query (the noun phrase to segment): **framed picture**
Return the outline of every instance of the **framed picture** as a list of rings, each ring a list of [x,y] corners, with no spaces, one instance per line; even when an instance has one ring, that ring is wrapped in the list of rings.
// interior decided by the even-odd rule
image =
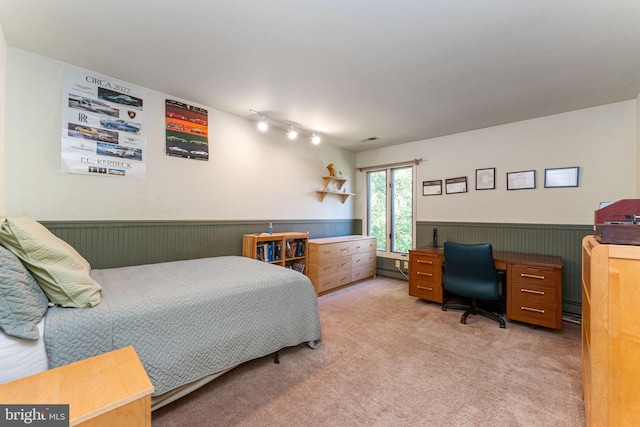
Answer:
[[[495,189],[495,168],[487,168],[483,169],[476,169],[476,185],[475,190],[488,190]]]
[[[442,180],[432,180],[430,181],[423,181],[423,196],[432,195],[441,195],[442,193]]]
[[[467,177],[458,177],[456,178],[450,178],[445,180],[445,184],[446,194],[450,194],[461,193],[467,192]]]
[[[535,189],[536,185],[535,170],[512,172],[507,173],[507,190]]]
[[[578,187],[579,167],[567,167],[565,168],[551,168],[545,169],[545,178],[544,187],[547,188],[570,187]]]

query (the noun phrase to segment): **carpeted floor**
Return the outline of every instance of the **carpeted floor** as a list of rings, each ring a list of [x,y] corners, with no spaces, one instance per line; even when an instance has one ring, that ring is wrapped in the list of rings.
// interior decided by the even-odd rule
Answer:
[[[531,329],[528,325],[507,321],[507,329],[500,329],[496,322],[481,316],[470,316],[466,325],[459,323],[461,310],[441,311],[440,306],[409,297],[407,281],[378,277],[321,297],[319,303],[323,332],[321,347],[312,351],[306,344],[280,351],[280,364],[274,364],[272,355],[242,365],[188,396],[152,413],[153,427],[176,426],[545,426],[583,426],[585,422],[580,380],[581,358],[580,325],[564,322],[562,332],[545,329]]]

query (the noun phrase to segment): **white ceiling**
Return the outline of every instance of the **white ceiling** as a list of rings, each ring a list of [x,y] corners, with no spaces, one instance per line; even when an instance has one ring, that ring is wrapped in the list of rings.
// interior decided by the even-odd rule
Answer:
[[[640,91],[640,0],[180,0],[0,0],[0,23],[8,46],[16,47],[253,120],[250,108],[319,132],[328,143],[356,151],[414,141],[635,98]],[[377,142],[362,142],[369,137],[380,138]]]

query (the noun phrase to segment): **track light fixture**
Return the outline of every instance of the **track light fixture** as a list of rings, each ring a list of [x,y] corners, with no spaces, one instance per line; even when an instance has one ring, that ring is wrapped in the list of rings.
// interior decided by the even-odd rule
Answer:
[[[259,121],[257,126],[260,131],[264,132],[268,130],[269,126],[267,118],[263,116],[261,120]]]
[[[268,130],[270,126],[268,121],[276,122],[288,126],[287,131],[287,135],[289,139],[293,140],[297,138],[299,131],[305,132],[311,134],[310,141],[313,145],[317,145],[321,142],[321,138],[315,131],[303,128],[299,126],[295,126],[288,122],[271,117],[263,113],[258,112],[253,110],[248,110],[253,114],[259,116],[260,118],[257,124],[257,128],[261,131],[264,132]]]
[[[287,134],[288,138],[292,140],[297,138],[297,131],[292,127],[294,126],[290,126],[287,132]]]

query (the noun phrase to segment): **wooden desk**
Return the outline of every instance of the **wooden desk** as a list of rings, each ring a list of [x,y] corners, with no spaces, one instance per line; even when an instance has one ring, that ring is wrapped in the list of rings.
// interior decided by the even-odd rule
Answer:
[[[3,404],[69,404],[70,426],[96,427],[109,426],[151,426],[151,395],[153,387],[133,347],[124,348],[56,368],[0,385],[0,395]]]
[[[507,318],[532,324],[561,330],[562,324],[562,275],[563,265],[561,257],[555,256],[499,251],[493,251],[495,268],[507,271]],[[409,251],[409,295],[439,303],[443,302],[444,295],[442,283],[443,247],[420,247]]]

